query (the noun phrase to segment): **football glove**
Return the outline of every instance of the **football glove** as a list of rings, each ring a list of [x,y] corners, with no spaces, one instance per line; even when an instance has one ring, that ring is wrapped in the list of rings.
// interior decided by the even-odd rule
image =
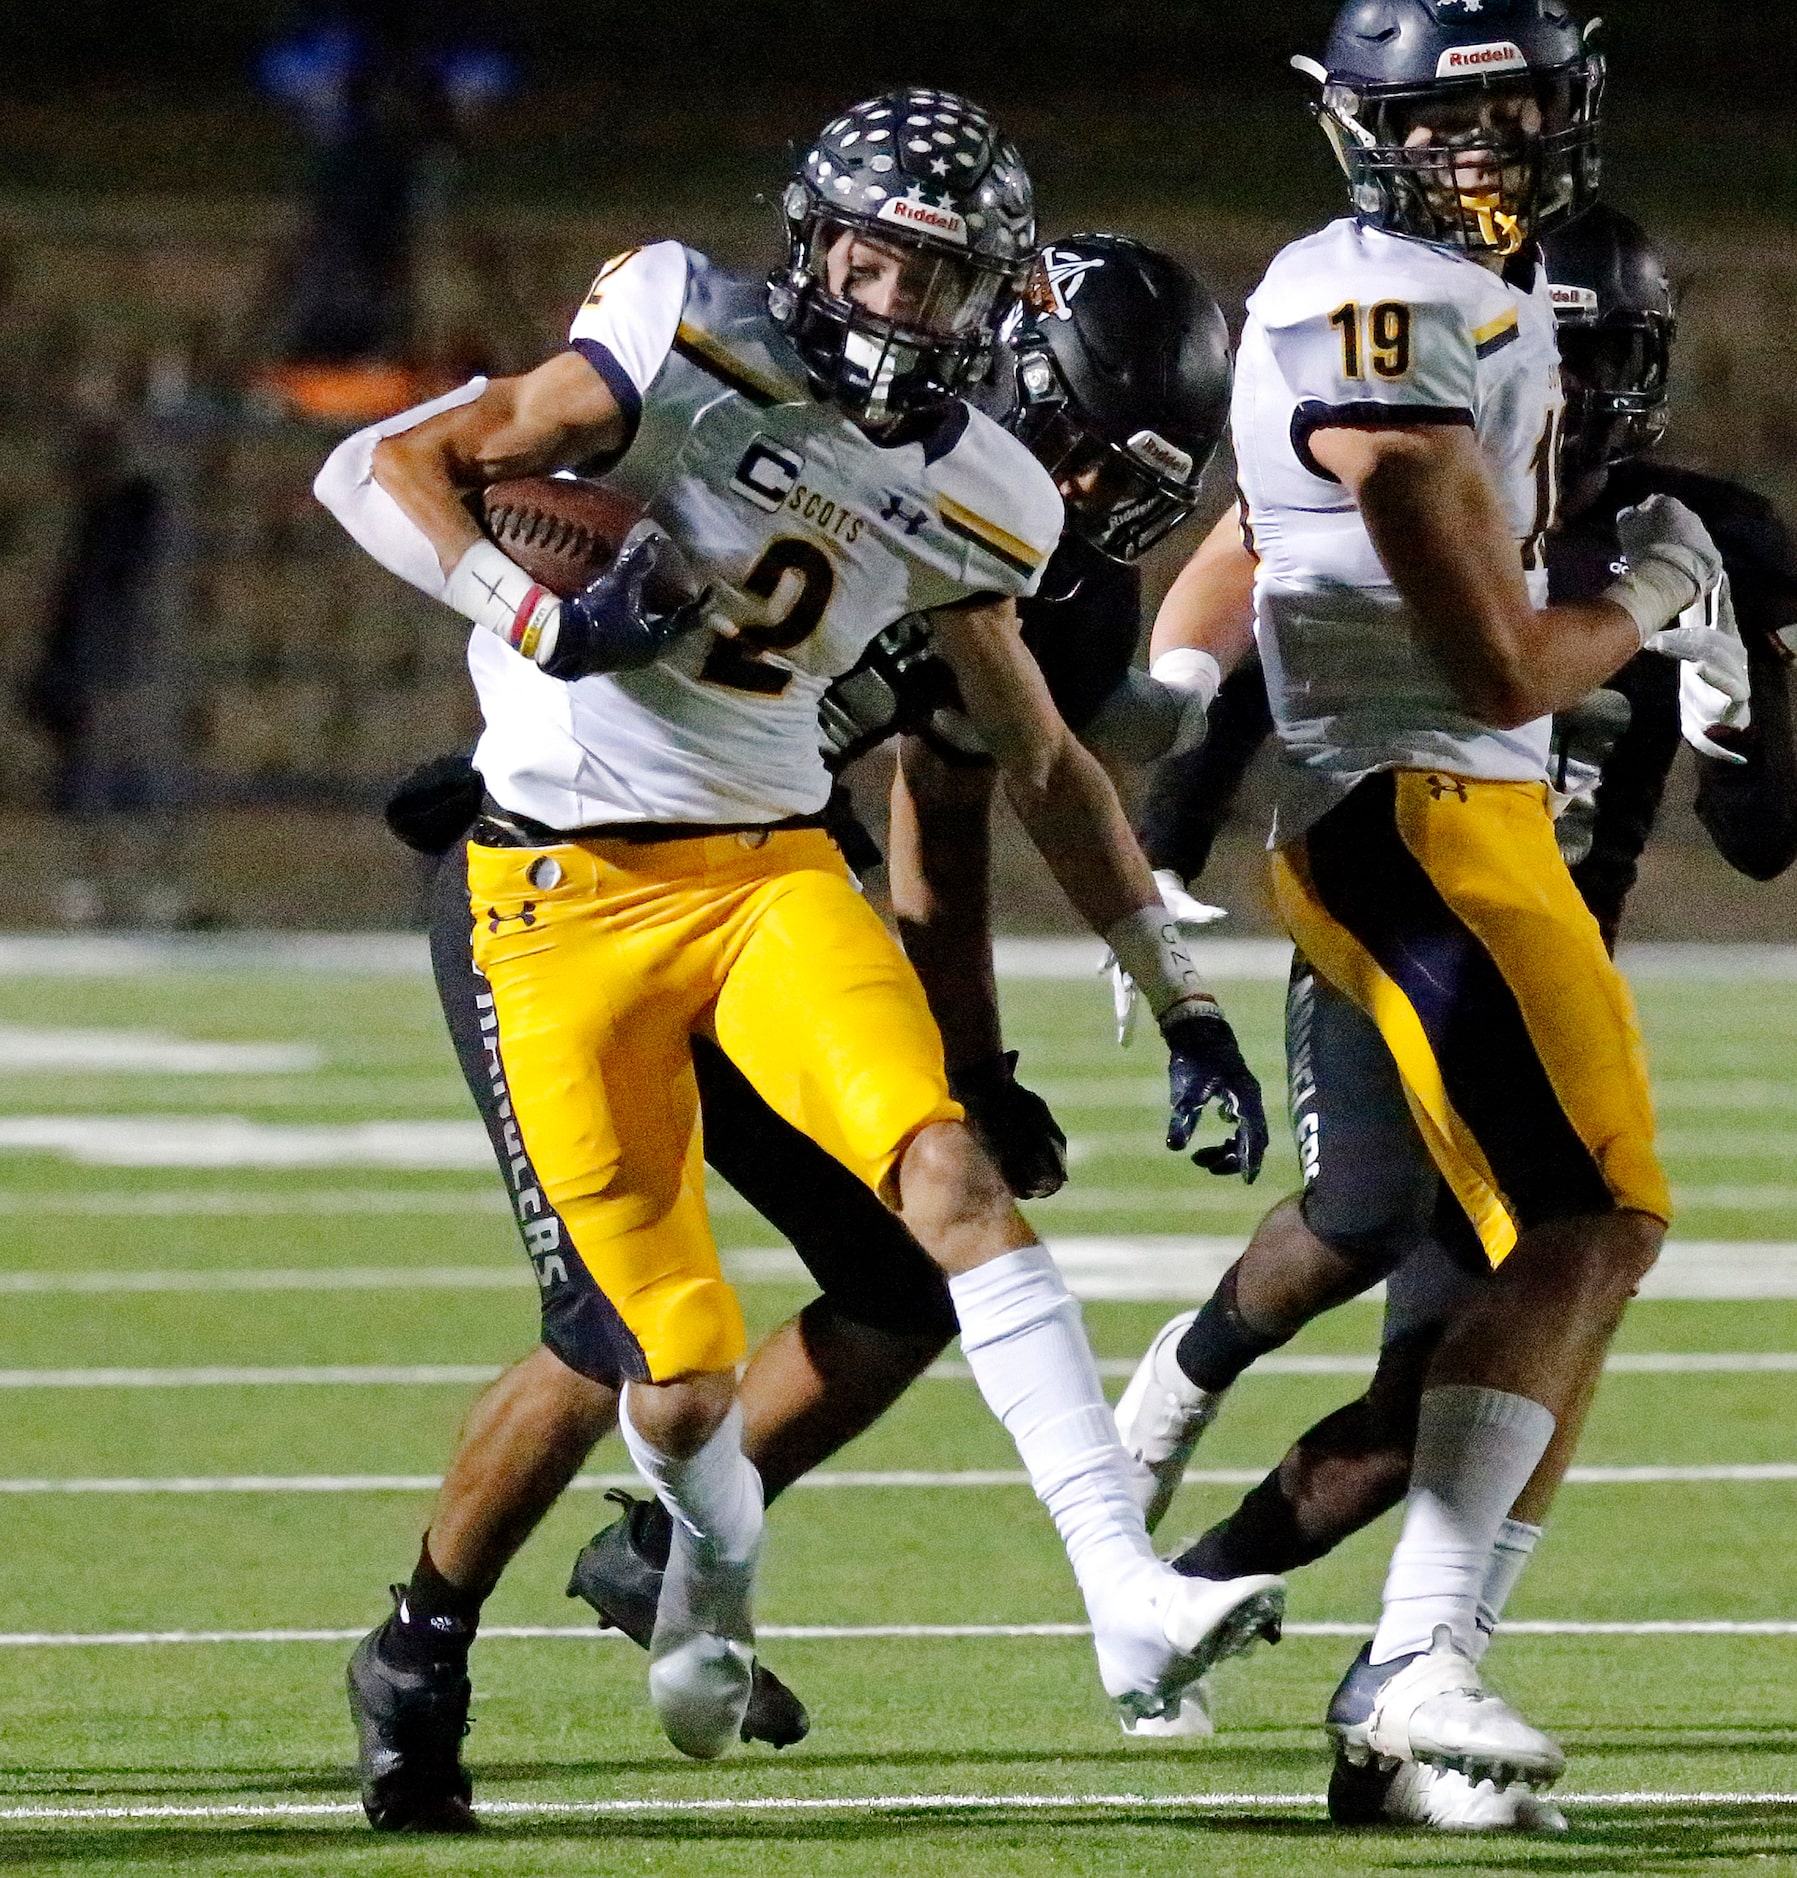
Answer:
[[[1602,596],[1631,614],[1644,647],[1649,647],[1654,637],[1710,594],[1725,576],[1721,555],[1700,518],[1676,499],[1657,493],[1638,505],[1622,510],[1615,520],[1626,572]]]
[[[1711,593],[1681,616],[1677,626],[1652,636],[1647,648],[1679,660],[1681,730],[1686,741],[1702,756],[1734,764],[1745,764],[1747,755],[1729,741],[1749,728],[1751,684],[1747,657],[1735,617],[1730,585],[1726,574]]]
[[[1555,820],[1555,835],[1563,860],[1570,869],[1579,866],[1590,854],[1595,835],[1598,792],[1603,779],[1603,768],[1632,721],[1632,705],[1624,693],[1600,688],[1554,718],[1549,767],[1550,807]]]
[[[1056,1193],[1065,1184],[1067,1139],[1043,1099],[1014,1080],[1017,1052],[1011,1051],[949,1073],[950,1091],[966,1110],[969,1123],[993,1157],[1011,1193],[1019,1199],[1041,1199]]]
[[[631,529],[608,568],[577,595],[561,603],[554,633],[544,632],[545,645],[535,660],[550,676],[566,681],[609,672],[643,669],[654,662],[670,642],[700,623],[710,590],[666,613],[653,612],[645,605],[645,588],[669,545],[669,537],[653,521],[644,520]]]
[[[1182,938],[1191,939],[1204,927],[1228,917],[1227,910],[1199,901],[1186,890],[1176,872],[1156,869],[1153,877],[1167,911],[1177,923]],[[1137,1010],[1137,988],[1114,954],[1109,953],[1100,969],[1110,976],[1119,1046],[1127,1047],[1134,1037]]]
[[[1234,1133],[1224,1143],[1195,1150],[1190,1157],[1195,1165],[1220,1176],[1240,1174],[1249,1185],[1258,1177],[1270,1138],[1259,1084],[1243,1059],[1232,1027],[1215,1007],[1196,1009],[1189,1003],[1174,1007],[1161,1025],[1169,1049],[1170,1113],[1166,1139],[1169,1150],[1186,1150],[1210,1103],[1215,1101],[1223,1121],[1234,1125]]]

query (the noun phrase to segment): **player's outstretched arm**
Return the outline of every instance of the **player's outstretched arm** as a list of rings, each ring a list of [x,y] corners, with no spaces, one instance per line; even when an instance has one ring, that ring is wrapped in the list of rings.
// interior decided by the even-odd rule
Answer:
[[[1471,714],[1499,728],[1513,728],[1574,704],[1636,654],[1649,635],[1640,622],[1612,598],[1536,610],[1526,587],[1518,547],[1471,428],[1433,425],[1414,428],[1319,428],[1308,441],[1312,457],[1341,482],[1359,506],[1371,540],[1431,652],[1442,664]],[[1685,588],[1682,604],[1656,623],[1663,625],[1697,597],[1695,584]]]
[[[1253,644],[1255,559],[1243,538],[1240,504],[1228,508],[1173,581],[1154,620],[1149,651],[1156,666],[1167,653],[1195,649],[1209,655],[1225,675],[1246,656]]]
[[[1261,1094],[1215,999],[1204,986],[1176,921],[1170,920],[1107,774],[1060,718],[1039,668],[1023,646],[1013,604],[985,600],[932,615],[933,643],[955,673],[963,704],[999,770],[1008,799],[1061,887],[1147,997],[1170,1048],[1173,1098],[1169,1146],[1186,1146],[1207,1103],[1215,1101],[1238,1128],[1229,1143],[1196,1156],[1210,1171],[1256,1176],[1268,1139]]]
[[[989,764],[950,764],[919,738],[905,739],[892,786],[888,877],[901,936],[943,1035],[950,1085],[1016,1198],[1041,1198],[1058,1191],[1066,1179],[1066,1138],[1044,1100],[1016,1080],[1017,1053],[1004,1050],[993,968],[990,911],[990,812],[995,773]]]

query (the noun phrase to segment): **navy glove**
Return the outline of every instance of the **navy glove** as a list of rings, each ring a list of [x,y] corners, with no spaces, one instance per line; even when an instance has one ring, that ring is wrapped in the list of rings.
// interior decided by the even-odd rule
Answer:
[[[669,642],[699,623],[710,591],[668,612],[654,612],[645,605],[645,589],[670,543],[668,536],[651,522],[641,522],[629,532],[610,566],[581,592],[560,604],[558,632],[549,655],[537,661],[548,675],[565,681],[608,672],[642,669],[655,661]]]
[[[1066,1183],[1066,1138],[1043,1099],[1014,1080],[1017,1053],[1012,1051],[950,1073],[950,1091],[966,1110],[969,1122],[996,1162],[1009,1190],[1019,1199],[1040,1199],[1054,1194]]]
[[[1226,1142],[1197,1150],[1190,1156],[1195,1164],[1217,1175],[1240,1174],[1249,1185],[1257,1178],[1270,1141],[1259,1083],[1245,1063],[1232,1028],[1219,1012],[1177,1013],[1161,1025],[1170,1053],[1169,1069],[1171,1110],[1166,1140],[1169,1150],[1185,1150],[1212,1100],[1217,1102],[1222,1119],[1235,1125],[1235,1132]]]

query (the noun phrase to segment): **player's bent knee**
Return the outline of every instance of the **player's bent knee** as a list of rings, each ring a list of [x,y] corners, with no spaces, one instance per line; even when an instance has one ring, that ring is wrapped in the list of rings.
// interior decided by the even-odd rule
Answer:
[[[927,1125],[910,1140],[897,1162],[897,1187],[903,1221],[938,1264],[953,1273],[1034,1240],[998,1170],[964,1122],[938,1122]]]

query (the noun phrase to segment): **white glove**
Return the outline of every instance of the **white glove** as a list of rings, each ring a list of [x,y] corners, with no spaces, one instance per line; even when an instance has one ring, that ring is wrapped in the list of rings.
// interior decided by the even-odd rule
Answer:
[[[1712,592],[1725,576],[1721,555],[1700,519],[1677,499],[1657,494],[1617,515],[1616,526],[1626,572],[1601,596],[1626,610],[1635,622],[1643,645]]]
[[[1160,654],[1151,664],[1149,677],[1180,698],[1182,709],[1177,732],[1166,754],[1174,757],[1198,748],[1206,735],[1208,714],[1223,681],[1220,666],[1211,653],[1183,646]]]
[[[1682,617],[1677,627],[1654,635],[1647,647],[1680,660],[1680,720],[1684,739],[1703,756],[1735,764],[1746,764],[1747,756],[1712,739],[1714,730],[1745,730],[1751,721],[1749,672],[1746,652],[1739,634],[1726,575],[1713,593]]]
[[[1227,917],[1227,910],[1201,902],[1187,892],[1178,875],[1171,870],[1156,870],[1153,876],[1164,906],[1178,926],[1182,938],[1191,938],[1201,929]],[[1137,986],[1112,953],[1108,955],[1100,969],[1110,976],[1119,1045],[1127,1047],[1134,1037],[1137,1012]]]

